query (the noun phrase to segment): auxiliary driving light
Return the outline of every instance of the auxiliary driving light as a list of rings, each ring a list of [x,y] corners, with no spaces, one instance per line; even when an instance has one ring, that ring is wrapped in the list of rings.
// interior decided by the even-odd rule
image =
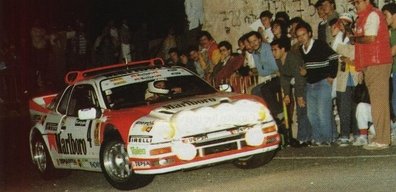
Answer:
[[[261,129],[259,128],[252,128],[247,131],[245,135],[245,138],[247,145],[252,146],[259,146],[263,144],[264,139],[264,135]]]
[[[190,160],[194,159],[197,154],[197,150],[194,145],[193,145],[189,143],[185,143],[177,142],[178,143],[173,143],[172,148],[172,150],[176,155],[179,159],[184,160]]]

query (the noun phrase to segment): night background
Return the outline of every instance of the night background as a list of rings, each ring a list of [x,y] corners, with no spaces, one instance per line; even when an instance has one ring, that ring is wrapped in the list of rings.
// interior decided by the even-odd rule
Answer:
[[[186,24],[184,6],[184,0],[169,0],[165,1],[151,0],[145,0],[141,1],[137,0],[63,0],[59,1],[49,0],[3,0],[0,6],[2,15],[3,30],[1,33],[3,37],[17,39],[21,37],[28,37],[30,28],[33,22],[37,19],[45,28],[50,28],[54,27],[61,28],[74,23],[75,20],[78,19],[85,23],[90,37],[94,39],[107,22],[112,19],[119,25],[122,18],[127,19],[132,30],[136,29],[141,23],[147,23],[150,32],[149,37],[156,38],[163,36],[169,26],[173,25],[179,34],[183,31]]]

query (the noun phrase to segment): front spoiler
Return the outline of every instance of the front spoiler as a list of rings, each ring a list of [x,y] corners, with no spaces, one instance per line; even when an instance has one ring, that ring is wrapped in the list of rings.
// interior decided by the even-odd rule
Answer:
[[[277,145],[267,146],[262,148],[258,148],[258,149],[241,152],[233,154],[201,160],[196,161],[192,160],[193,161],[168,167],[151,169],[143,170],[135,170],[133,171],[137,174],[160,174],[172,172],[182,170],[189,169],[202,166],[218,163],[220,162],[232,160],[248,156],[267,152],[275,150],[279,147],[279,144],[275,144]]]

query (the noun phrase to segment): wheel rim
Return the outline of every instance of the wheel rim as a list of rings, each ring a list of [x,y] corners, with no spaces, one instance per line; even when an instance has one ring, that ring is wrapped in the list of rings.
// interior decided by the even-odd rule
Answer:
[[[38,141],[34,143],[33,154],[33,160],[39,170],[39,171],[43,172],[46,170],[47,162],[47,156],[45,147],[42,142]]]
[[[104,152],[104,156],[103,161],[106,171],[111,178],[115,180],[123,180],[127,178],[131,175],[131,166],[129,162],[127,151],[125,149],[124,144],[118,143],[116,143],[110,147]]]

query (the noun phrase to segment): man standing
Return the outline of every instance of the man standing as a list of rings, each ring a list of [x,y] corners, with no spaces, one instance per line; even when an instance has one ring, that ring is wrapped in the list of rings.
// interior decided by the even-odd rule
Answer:
[[[301,74],[306,76],[307,86],[306,84],[307,104],[307,108],[308,118],[312,126],[312,134],[314,142],[313,144],[319,146],[330,146],[336,137],[333,126],[332,117],[332,100],[331,95],[333,79],[337,76],[338,56],[327,43],[312,38],[312,28],[307,22],[301,22],[296,27],[296,35],[301,45],[300,50],[301,55],[304,61],[304,65],[305,69],[301,70]]]
[[[270,44],[264,42],[260,33],[256,31],[252,31],[248,33],[247,32],[246,36],[252,49],[254,50],[253,57],[256,66],[258,77],[258,85],[252,89],[252,94],[262,97],[267,103],[270,109],[274,116],[281,120],[283,117],[282,106],[279,99],[280,97],[280,84],[278,68],[272,53]]]
[[[366,82],[371,100],[373,125],[374,125],[376,134],[371,143],[363,146],[364,149],[371,150],[379,150],[388,148],[390,143],[390,120],[389,97],[389,75],[391,71],[391,66],[392,60],[389,36],[389,34],[386,21],[381,11],[374,7],[370,0],[354,0],[353,2],[358,14],[358,18],[356,22],[356,26],[354,39],[355,43],[355,63],[357,71],[362,71]]]
[[[300,75],[299,69],[303,66],[304,62],[301,57],[301,56],[297,54],[290,51],[291,46],[289,38],[282,38],[280,39],[276,39],[271,42],[272,52],[277,63],[279,69],[280,75],[281,87],[284,93],[283,101],[286,105],[290,105],[293,96],[292,85],[294,88],[294,92],[295,100],[297,100],[297,106],[296,104],[297,113],[298,131],[297,138],[300,142],[300,144],[304,144],[306,145],[311,142],[312,138],[312,129],[307,116],[306,106],[305,99],[305,88],[306,82],[304,77]],[[294,85],[291,82],[294,77]],[[290,118],[293,115],[289,115]]]

